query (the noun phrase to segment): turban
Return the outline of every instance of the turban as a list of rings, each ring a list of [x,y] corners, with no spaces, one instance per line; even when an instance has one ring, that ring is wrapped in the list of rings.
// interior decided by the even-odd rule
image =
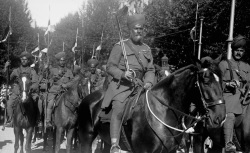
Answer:
[[[55,55],[56,59],[60,60],[61,59],[65,59],[66,55],[65,52],[60,52]]]
[[[145,23],[145,16],[142,14],[137,14],[129,16],[128,15],[127,22],[128,29],[129,27],[130,29],[134,27],[135,25],[139,24],[143,26]]]
[[[28,52],[26,51],[25,51],[20,54],[20,58],[24,57],[28,57],[26,58],[30,59],[32,55]]]
[[[246,45],[246,38],[244,36],[240,35],[239,35],[233,39],[233,43],[232,41],[231,47],[233,50],[239,48],[243,47],[243,49]]]
[[[89,66],[93,65],[94,67],[98,65],[99,64],[98,60],[92,58],[87,61],[88,66]]]

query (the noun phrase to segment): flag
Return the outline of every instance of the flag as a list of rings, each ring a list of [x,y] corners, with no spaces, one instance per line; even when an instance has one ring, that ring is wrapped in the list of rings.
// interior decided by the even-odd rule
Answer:
[[[101,49],[101,44],[95,49],[98,51],[102,50]]]
[[[39,51],[39,47],[38,46],[32,51],[31,52],[32,55],[37,52]]]
[[[50,33],[53,33],[55,31],[55,27],[54,26],[50,24],[50,20],[49,18],[48,24],[47,31],[46,29],[44,36],[46,45],[47,44],[48,45],[50,45],[52,41],[52,38],[49,42],[49,40],[46,40]],[[49,43],[50,44],[48,44],[48,43]]]
[[[190,36],[193,41],[195,41],[195,35],[196,27],[195,26],[191,29],[190,34]]]
[[[78,36],[79,38],[78,33],[78,29],[77,27],[76,37],[74,45],[72,48],[72,53],[73,51],[74,55],[77,50],[76,49],[78,45]]]
[[[45,48],[40,51],[43,53],[47,53],[48,49],[49,48]]]
[[[2,41],[1,39],[0,43],[2,43],[6,42],[10,35],[12,35],[11,20],[11,8],[10,6],[9,12],[9,16],[8,20],[9,18],[9,23],[7,27],[5,29],[4,35]]]

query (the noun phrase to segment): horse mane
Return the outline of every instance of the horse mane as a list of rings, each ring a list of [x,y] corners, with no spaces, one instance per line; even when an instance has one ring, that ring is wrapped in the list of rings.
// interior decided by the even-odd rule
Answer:
[[[174,72],[167,77],[162,80],[155,85],[154,88],[155,89],[161,87],[163,85],[169,84],[175,79],[173,78],[178,78],[181,74],[182,76],[182,73],[188,69],[194,70],[193,71],[197,69],[198,68],[194,65],[192,64],[187,66],[186,66],[179,69]]]
[[[80,79],[84,76],[79,74],[77,75],[76,75],[72,81],[72,85],[68,88],[68,92],[69,91],[75,90],[79,82],[79,80],[82,80]]]

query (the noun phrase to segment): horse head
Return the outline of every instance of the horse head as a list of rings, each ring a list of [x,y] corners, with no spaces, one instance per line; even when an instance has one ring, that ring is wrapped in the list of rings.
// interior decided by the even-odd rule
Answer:
[[[210,128],[220,127],[224,122],[226,113],[225,110],[225,103],[223,97],[222,82],[221,75],[220,71],[218,67],[218,63],[213,60],[210,58],[206,57],[201,60],[201,62],[198,62],[197,65],[198,68],[197,75],[196,85],[199,91],[200,97],[201,97],[201,101],[200,102],[196,102],[196,104],[201,113],[206,115],[207,127]]]
[[[82,99],[88,95],[89,93],[90,95],[91,89],[91,83],[89,78],[84,76],[83,74],[80,74],[76,77],[79,77],[79,81],[77,87],[78,93],[80,98]]]
[[[26,102],[24,101],[28,99],[28,94],[30,90],[31,82],[31,81],[28,75],[24,74],[22,74],[20,78],[19,85],[21,94],[21,98],[22,102]]]

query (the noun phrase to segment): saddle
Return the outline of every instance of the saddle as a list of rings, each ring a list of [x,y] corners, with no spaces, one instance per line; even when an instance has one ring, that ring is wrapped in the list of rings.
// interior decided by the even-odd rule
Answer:
[[[125,108],[123,114],[123,125],[126,125],[128,120],[132,118],[131,117],[133,113],[133,109],[137,104],[137,102],[139,98],[142,94],[144,90],[144,88],[140,86],[137,86],[130,96],[125,100],[126,106],[125,104]],[[112,107],[111,108],[112,104],[110,107],[104,110],[102,110],[99,116],[100,117],[100,121],[104,123],[109,122],[111,121]]]

